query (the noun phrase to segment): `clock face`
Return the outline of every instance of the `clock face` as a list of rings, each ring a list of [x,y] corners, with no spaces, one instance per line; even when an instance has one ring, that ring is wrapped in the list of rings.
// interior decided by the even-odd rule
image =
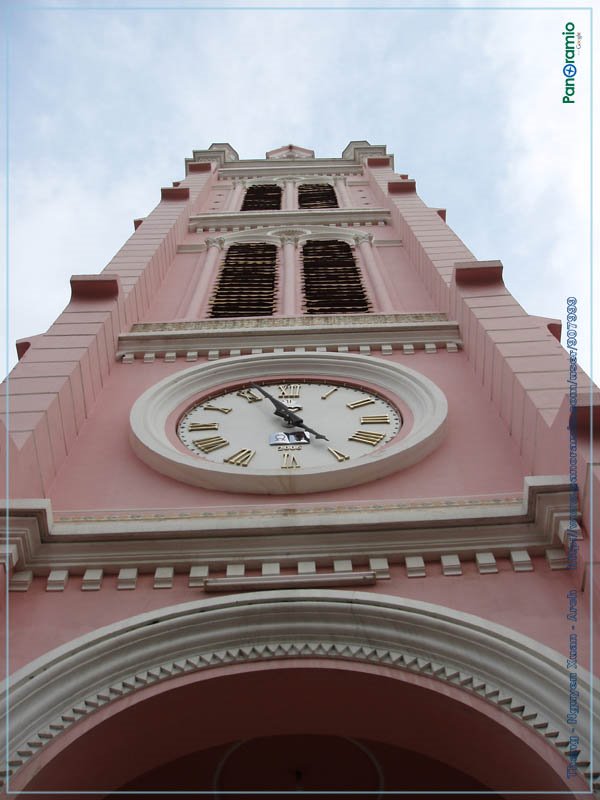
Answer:
[[[199,459],[241,470],[270,470],[284,474],[297,474],[303,470],[336,466],[363,459],[384,446],[398,435],[402,425],[402,416],[397,408],[374,391],[355,385],[300,379],[285,381],[264,381],[204,397],[186,411],[177,424],[178,439]]]

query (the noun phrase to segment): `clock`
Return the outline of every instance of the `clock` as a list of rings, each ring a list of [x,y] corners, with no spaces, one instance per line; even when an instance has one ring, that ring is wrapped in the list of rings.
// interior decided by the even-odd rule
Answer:
[[[152,468],[179,481],[209,489],[237,493],[268,494],[293,494],[328,491],[375,480],[412,465],[436,448],[443,435],[448,406],[444,394],[430,379],[396,362],[352,353],[267,353],[232,357],[180,370],[146,390],[133,405],[130,416],[130,442],[137,456]]]
[[[294,378],[275,381],[261,381],[204,397],[187,410],[178,422],[177,433],[180,440],[197,457],[243,469],[300,470],[330,466],[365,457],[394,439],[402,428],[402,415],[397,407],[374,390],[353,384]]]

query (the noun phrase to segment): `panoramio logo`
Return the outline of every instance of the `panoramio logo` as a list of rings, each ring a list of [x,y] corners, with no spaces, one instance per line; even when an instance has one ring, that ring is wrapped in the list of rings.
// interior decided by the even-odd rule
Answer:
[[[565,88],[562,100],[563,104],[575,104],[575,77],[577,69],[574,63],[575,55],[575,24],[568,21],[562,34],[564,38],[565,46],[565,65],[562,71],[565,78]]]

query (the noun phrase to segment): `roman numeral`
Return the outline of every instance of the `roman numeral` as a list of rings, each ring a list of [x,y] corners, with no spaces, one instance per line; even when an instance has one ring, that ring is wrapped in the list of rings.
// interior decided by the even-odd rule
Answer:
[[[211,452],[218,449],[229,445],[228,441],[219,436],[209,437],[203,439],[193,440],[193,444],[205,453]]]
[[[300,464],[298,463],[294,454],[289,452],[281,452],[282,461],[281,465],[280,465],[282,469],[293,469],[300,468]]]
[[[374,446],[379,443],[385,438],[385,434],[368,431],[358,430],[348,439],[351,441],[356,441]]]
[[[321,396],[321,399],[326,399],[339,389],[337,388],[339,387],[334,387],[330,389],[327,392]]]
[[[288,385],[279,385],[280,395],[279,393],[279,398],[283,398],[290,399],[299,398],[300,394],[300,384],[292,384]]]
[[[385,414],[380,415],[371,415],[361,416],[360,419],[361,424],[389,424],[390,420],[389,415]]]
[[[255,450],[243,449],[223,460],[225,462],[233,465],[246,467],[250,462],[255,454]]]
[[[219,428],[219,423],[215,422],[205,423],[201,423],[193,422],[189,424],[188,430],[191,432],[195,431],[216,430]]]
[[[250,388],[242,389],[237,392],[237,396],[243,397],[245,399],[250,403],[252,403],[263,400],[262,397],[254,393],[254,391]]]
[[[350,459],[350,456],[343,453],[333,448],[328,448],[328,451],[335,457],[338,462],[342,462]]]
[[[367,397],[347,404],[347,407],[351,409],[355,409],[375,403],[375,399]]]
[[[208,404],[203,406],[204,410],[215,411],[220,412],[226,414],[230,413],[233,410],[230,408],[226,408],[213,406],[213,405]]]

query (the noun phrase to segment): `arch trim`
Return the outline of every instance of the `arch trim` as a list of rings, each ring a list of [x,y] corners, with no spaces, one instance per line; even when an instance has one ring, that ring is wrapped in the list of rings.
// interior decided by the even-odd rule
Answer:
[[[282,590],[206,599],[149,612],[108,626],[70,642],[42,656],[14,674],[10,682],[10,709],[9,764],[13,774],[54,738],[101,707],[149,685],[188,673],[236,664],[294,658],[326,658],[366,662],[408,671],[446,683],[491,702],[541,735],[567,757],[569,750],[569,734],[563,722],[568,701],[564,660],[558,653],[512,630],[483,619],[432,604],[397,597],[339,590]],[[593,688],[587,675],[580,670],[579,765],[584,771],[588,762],[586,731],[590,728],[586,694]],[[6,714],[3,697],[2,716]]]

